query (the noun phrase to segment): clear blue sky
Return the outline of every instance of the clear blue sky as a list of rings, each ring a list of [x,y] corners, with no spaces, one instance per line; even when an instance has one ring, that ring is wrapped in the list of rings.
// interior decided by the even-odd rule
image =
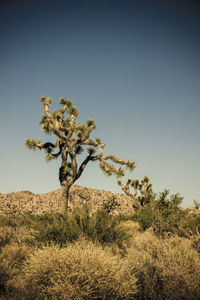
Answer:
[[[121,158],[135,160],[138,166],[129,177],[141,179],[145,174],[151,178],[155,192],[160,192],[167,188],[173,193],[180,192],[184,199],[183,206],[192,205],[194,199],[200,200],[200,95],[200,1],[179,1],[99,0],[56,1],[48,0],[10,1],[1,1],[0,10],[0,148],[0,191],[4,193],[23,190],[29,190],[36,193],[45,193],[59,188],[58,171],[59,161],[46,164],[44,160],[44,153],[31,151],[25,148],[24,142],[27,137],[39,138],[43,141],[48,141],[48,136],[41,132],[38,123],[42,113],[39,100],[42,95],[51,96],[54,101],[53,110],[57,107],[57,98],[62,97],[73,99],[80,112],[79,122],[90,118],[95,118],[98,128],[94,135],[102,138],[106,145],[105,153],[112,153]],[[114,177],[105,177],[96,163],[91,163],[77,184],[93,188],[109,190],[115,192],[121,192]]]

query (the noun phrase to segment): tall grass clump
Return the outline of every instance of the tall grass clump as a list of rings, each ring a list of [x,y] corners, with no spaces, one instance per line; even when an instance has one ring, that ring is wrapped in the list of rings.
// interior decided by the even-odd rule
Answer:
[[[60,248],[56,245],[51,246],[35,251],[27,260],[23,267],[22,274],[19,278],[19,283],[22,280],[21,292],[26,299],[33,299],[45,297],[54,297],[51,299],[75,299],[79,300],[84,299],[133,299],[136,292],[136,280],[135,276],[131,275],[130,271],[126,263],[121,259],[111,254],[110,251],[103,249],[99,246],[85,242],[71,244],[65,248]]]
[[[0,228],[0,248],[4,247],[7,243],[8,244],[14,240],[15,240],[16,234],[15,236],[15,231],[12,227],[8,226],[3,226],[1,227]]]
[[[28,256],[29,255],[29,251],[28,247],[24,245],[12,244],[7,244],[6,246],[1,249],[0,258],[0,296],[4,295],[5,294],[11,299],[13,294],[15,293],[15,289],[14,285],[15,279],[18,274],[20,274],[22,265],[25,260]]]
[[[146,231],[146,232],[138,234],[132,241],[132,246],[128,249],[127,260],[132,273],[137,277],[139,290],[138,291],[137,298],[147,300],[151,299],[164,300],[166,299],[171,300],[199,300],[200,290],[200,258],[198,252],[193,249],[191,241],[187,239],[178,237],[174,237],[162,239],[157,237],[151,232]]]

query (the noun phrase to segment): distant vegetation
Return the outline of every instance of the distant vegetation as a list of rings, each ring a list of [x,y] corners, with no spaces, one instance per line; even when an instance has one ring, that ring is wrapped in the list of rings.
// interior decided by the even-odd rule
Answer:
[[[192,212],[179,208],[182,200],[179,194],[169,196],[169,191],[166,190],[158,195],[152,193],[145,205],[133,214],[119,215],[113,215],[112,210],[119,205],[114,198],[104,199],[102,208],[91,214],[87,206],[64,214],[54,213],[47,213],[42,215],[20,214],[15,211],[11,214],[0,215],[0,288],[1,294],[0,299],[124,299],[193,300],[198,300],[200,293],[200,215],[198,207],[194,208]]]

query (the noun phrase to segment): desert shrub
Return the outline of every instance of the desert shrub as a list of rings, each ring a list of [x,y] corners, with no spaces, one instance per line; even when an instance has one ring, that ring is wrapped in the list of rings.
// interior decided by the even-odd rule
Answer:
[[[12,244],[15,243],[20,245],[20,244],[22,245],[25,240],[30,236],[30,230],[23,226],[14,228],[10,226],[4,226],[0,227],[0,248],[1,248],[8,244]]]
[[[32,239],[29,239],[28,242],[33,244],[37,244],[38,246],[43,245],[47,245],[53,243],[60,244],[58,245],[62,246],[77,239],[80,233],[80,232],[79,228],[77,224],[71,216],[67,214],[58,214],[54,213],[56,214],[46,214],[39,216],[33,227],[35,231],[32,235]]]
[[[0,214],[0,226],[9,226],[14,228],[21,227],[21,226],[29,228],[37,221],[38,217],[37,215],[34,215],[29,212],[25,213],[21,213],[17,212],[19,213]]]
[[[4,246],[12,241],[13,241],[13,240],[15,236],[15,231],[12,227],[8,226],[4,226],[0,227],[0,248],[4,247]]]
[[[34,215],[30,213],[26,213],[22,214],[17,214],[14,219],[13,216],[3,215],[0,216],[0,223],[3,227],[7,228],[7,233],[3,231],[2,238],[0,234],[0,242],[4,243],[8,242],[8,239],[12,232],[16,238],[12,241],[17,242],[23,241],[31,245],[35,245],[46,244],[54,242],[62,245],[67,242],[75,240],[78,236],[78,232],[79,228],[73,218],[66,214],[50,213],[46,213],[42,215]]]
[[[119,226],[120,223],[120,219],[116,216],[110,215],[107,211],[103,209],[98,209],[91,217],[89,229],[87,233],[88,237],[92,239],[93,241],[97,241],[103,244],[108,243],[116,243],[120,248],[123,244],[123,241],[127,240],[129,236],[123,227]]]
[[[112,253],[119,256],[124,257],[125,257],[127,252],[127,248],[129,248],[135,236],[136,235],[141,231],[141,227],[139,223],[129,220],[125,220],[127,221],[122,220],[117,227],[118,232],[119,231],[121,231],[126,234],[125,235],[126,238],[122,240],[123,241],[119,244],[116,243],[108,244],[109,249],[111,249]]]
[[[102,208],[106,210],[109,213],[113,211],[115,209],[120,207],[121,205],[117,200],[115,196],[110,196],[112,197],[108,197],[108,198],[103,200]]]
[[[138,222],[141,226],[143,230],[145,230],[151,227],[154,221],[154,217],[157,216],[158,216],[159,210],[156,215],[154,207],[153,208],[152,204],[147,204],[145,207],[140,210],[139,210],[132,216],[130,216],[131,219]]]
[[[144,230],[148,229],[152,227],[155,233],[159,236],[165,236],[166,233],[169,233],[177,235],[181,237],[190,237],[190,235],[194,235],[200,228],[200,214],[192,214],[185,210],[180,209],[174,204],[170,202],[157,201],[157,200],[148,204],[138,211],[132,216],[130,216],[130,219],[134,220],[140,223],[143,229]],[[176,197],[171,199],[178,201]]]
[[[200,258],[197,252],[192,249],[191,243],[188,239],[184,239],[173,237],[164,243],[161,266],[162,270],[163,288],[165,294],[167,295],[168,299],[174,299],[175,294],[177,299],[199,299],[200,291]]]
[[[185,300],[189,299],[198,300],[200,293],[200,258],[198,253],[192,248],[191,241],[184,238],[174,237],[163,239],[156,237],[154,233],[146,231],[148,232],[141,233],[137,235],[132,243],[132,246],[128,249],[127,260],[132,273],[137,277],[139,290],[137,297],[140,299],[155,299],[162,300],[166,299],[171,300]]]
[[[16,220],[14,216],[12,215],[4,214],[0,214],[0,226],[3,227],[3,226],[16,227]]]
[[[72,213],[72,217],[73,217],[81,232],[87,235],[87,234],[89,231],[91,218],[90,213],[89,207],[86,205],[85,205],[81,208],[75,208]]]
[[[91,215],[88,208],[85,206],[82,210],[78,209],[71,213],[66,214],[52,213],[47,213],[40,215],[23,214],[18,216],[14,219],[11,217],[5,216],[2,223],[7,225],[9,233],[20,231],[20,227],[30,231],[30,236],[24,235],[24,241],[30,246],[39,246],[54,243],[58,244],[62,246],[77,239],[80,235],[84,235],[93,241],[98,241],[101,243],[116,243],[120,246],[128,237],[124,229],[118,226],[121,220],[120,217],[111,215],[104,209],[100,209]],[[3,238],[5,243],[6,241],[6,234]]]
[[[125,221],[121,221],[119,225],[122,228],[131,236],[133,236],[140,231],[141,231],[141,225],[137,222],[129,220]]]
[[[136,236],[142,231],[141,226],[138,222],[133,221],[129,220],[125,221],[121,221],[119,225],[118,226],[118,230],[120,229],[124,231],[126,235],[127,239],[125,241],[123,249],[126,253],[126,248],[130,246],[131,245],[134,238]]]
[[[136,292],[136,278],[130,274],[130,272],[123,260],[112,255],[108,250],[104,250],[99,246],[89,243],[82,242],[69,245],[67,248],[60,249],[57,245],[38,250],[29,257],[24,266],[21,277],[23,282],[22,287],[22,292],[26,299],[33,299],[45,297],[54,297],[53,299],[82,299],[131,299]]]
[[[160,289],[159,280],[159,270],[156,269],[153,263],[157,259],[156,254],[156,248],[158,248],[158,238],[152,233],[150,232],[141,233],[136,235],[132,242],[132,246],[128,250],[127,258],[129,266],[132,271],[133,275],[137,277],[139,290],[138,291],[138,299],[160,299],[155,297],[159,296],[158,295],[158,290]]]
[[[168,219],[169,219],[170,224],[175,224],[175,226],[173,226],[173,232],[181,237],[189,237],[192,235],[196,234],[200,229],[200,214],[192,214],[187,211],[180,211],[176,213],[170,215]]]
[[[86,206],[82,211],[77,209],[72,213],[73,217],[80,229],[82,234],[91,240],[100,242],[102,244],[111,243],[115,243],[119,246],[121,246],[125,240],[129,237],[125,230],[119,225],[121,220],[120,217],[112,215],[104,209],[99,209],[91,215],[90,214],[89,210]]]
[[[10,244],[1,249],[3,250],[2,251],[0,255],[0,295],[5,294],[9,295],[11,296],[15,291],[14,285],[13,284],[15,281],[15,277],[20,273],[21,269],[22,263],[27,257],[29,253],[29,250],[27,246],[14,244]]]
[[[196,233],[190,236],[190,240],[192,241],[192,245],[195,250],[200,254],[200,233],[198,232],[196,232]]]

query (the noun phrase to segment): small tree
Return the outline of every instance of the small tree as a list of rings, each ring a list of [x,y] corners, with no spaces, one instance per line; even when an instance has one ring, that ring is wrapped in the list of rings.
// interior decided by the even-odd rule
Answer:
[[[158,207],[163,208],[176,209],[174,210],[178,209],[183,200],[183,197],[178,193],[170,195],[170,191],[169,189],[165,189],[164,191],[159,193],[159,196],[157,200],[156,200]]]
[[[90,136],[91,132],[96,128],[95,121],[91,119],[87,120],[86,123],[76,123],[76,120],[79,114],[78,109],[73,105],[73,101],[68,99],[60,98],[59,102],[62,106],[61,108],[50,113],[49,108],[52,102],[52,98],[46,98],[44,95],[41,99],[41,103],[45,114],[41,117],[40,124],[44,132],[48,134],[55,134],[56,138],[55,143],[49,142],[43,144],[40,140],[30,138],[26,140],[25,144],[30,149],[44,149],[47,153],[45,158],[46,162],[61,157],[61,166],[59,170],[59,179],[62,189],[62,194],[66,199],[65,208],[68,209],[69,193],[70,187],[79,179],[89,161],[99,161],[100,168],[109,176],[113,174],[119,177],[124,176],[125,170],[121,167],[116,167],[113,163],[126,166],[130,171],[136,167],[135,162],[129,160],[127,161],[118,158],[111,154],[103,156],[103,151],[105,144],[101,142],[100,138],[91,139]],[[80,154],[85,150],[85,146],[87,149],[87,153],[85,157],[79,165],[77,159]],[[58,149],[56,153],[52,153],[56,148]],[[108,162],[110,159],[112,163]]]
[[[194,203],[194,207],[195,209],[199,209],[200,207],[200,201],[199,201],[195,199],[193,202]]]
[[[150,202],[151,195],[152,193],[152,188],[151,190],[152,185],[150,182],[149,178],[146,176],[144,176],[144,177],[140,182],[137,178],[136,180],[128,179],[126,184],[123,184],[120,179],[117,181],[123,191],[129,196],[133,199],[133,206],[136,210],[140,209],[146,204]],[[131,187],[133,190],[132,194],[131,192]]]

